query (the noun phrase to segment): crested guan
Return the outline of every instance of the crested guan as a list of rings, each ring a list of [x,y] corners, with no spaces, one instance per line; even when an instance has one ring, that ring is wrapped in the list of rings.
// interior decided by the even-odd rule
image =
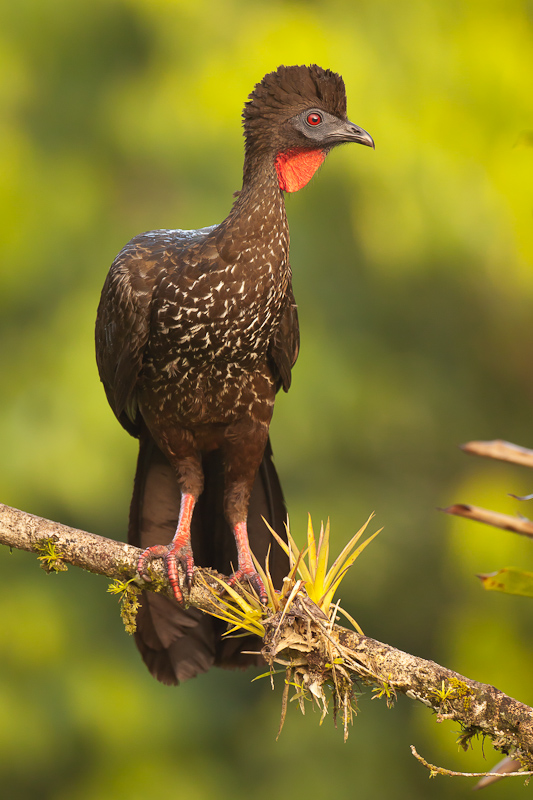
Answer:
[[[269,443],[269,427],[277,390],[288,390],[299,344],[298,318],[291,285],[288,228],[282,192],[295,192],[309,181],[331,148],[346,141],[374,146],[371,136],[346,118],[346,95],[341,76],[313,65],[281,67],[264,77],[250,95],[243,112],[245,153],[242,188],[223,223],[194,230],[155,230],[135,236],[115,258],[103,287],[96,323],[96,353],[99,372],[109,402],[121,425],[140,442],[129,524],[129,542],[144,549],[139,562],[139,573],[148,579],[146,566],[154,558],[164,558],[176,600],[149,592],[143,593],[135,638],[144,660],[155,678],[173,685],[215,666],[242,667],[262,661],[259,656],[241,652],[258,647],[253,638],[221,639],[223,625],[192,608],[185,610],[178,580],[178,562],[183,568],[190,587],[195,562],[227,574],[236,565],[230,581],[247,580],[265,603],[266,591],[251,559],[251,550],[263,564],[271,539],[262,516],[281,534],[287,514]],[[274,584],[278,586],[289,569],[284,553],[276,544],[269,558]]]

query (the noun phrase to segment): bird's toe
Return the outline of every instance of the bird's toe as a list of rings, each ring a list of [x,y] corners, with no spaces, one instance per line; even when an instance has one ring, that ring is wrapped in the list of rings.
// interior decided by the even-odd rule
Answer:
[[[268,601],[267,593],[263,582],[259,574],[256,570],[249,570],[239,569],[230,576],[227,582],[229,586],[233,587],[235,584],[244,582],[246,580],[259,597],[260,601],[263,605],[267,605]]]

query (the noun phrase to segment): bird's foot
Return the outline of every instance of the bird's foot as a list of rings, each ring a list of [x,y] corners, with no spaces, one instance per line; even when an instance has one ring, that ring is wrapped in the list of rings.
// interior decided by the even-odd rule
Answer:
[[[255,569],[251,568],[250,569],[240,568],[227,579],[227,584],[232,587],[238,583],[242,583],[245,579],[255,591],[263,605],[267,605],[268,599],[264,584],[259,574]]]
[[[156,545],[146,548],[142,553],[138,561],[137,568],[138,573],[145,581],[150,582],[151,578],[148,572],[148,566],[153,560],[162,559],[166,562],[167,575],[176,600],[183,605],[184,599],[179,582],[178,564],[180,564],[185,574],[185,580],[189,593],[192,586],[194,567],[193,553],[190,545],[181,546],[172,541],[169,545]]]

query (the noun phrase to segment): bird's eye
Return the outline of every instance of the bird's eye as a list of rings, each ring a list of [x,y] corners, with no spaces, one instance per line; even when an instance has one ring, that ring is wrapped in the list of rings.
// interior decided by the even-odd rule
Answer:
[[[307,116],[306,120],[309,125],[314,127],[318,125],[322,122],[322,115],[317,112],[312,112],[307,115]]]

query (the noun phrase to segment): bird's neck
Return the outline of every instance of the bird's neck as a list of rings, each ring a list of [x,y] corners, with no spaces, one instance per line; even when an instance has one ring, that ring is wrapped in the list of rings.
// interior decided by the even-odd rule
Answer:
[[[231,242],[245,239],[251,244],[256,240],[268,238],[277,241],[276,250],[282,250],[287,256],[289,239],[283,192],[294,192],[305,186],[325,159],[326,153],[323,149],[309,150],[294,148],[278,152],[266,147],[254,149],[247,146],[245,157],[243,175],[243,184],[229,215],[223,224],[225,246],[228,257],[232,248]]]
[[[253,184],[257,177],[263,173],[273,185],[275,182],[282,191],[291,193],[299,190],[307,184],[324,161],[327,154],[327,148],[308,149],[301,147],[291,147],[285,150],[275,151],[265,148],[256,152],[252,149],[247,149],[244,166],[244,184]]]
[[[274,157],[269,153],[256,155],[248,153],[245,159],[243,174],[243,184],[227,220],[228,226],[242,231],[246,230],[248,237],[257,234],[267,237],[272,229],[287,229],[287,224],[283,194],[277,174]]]

